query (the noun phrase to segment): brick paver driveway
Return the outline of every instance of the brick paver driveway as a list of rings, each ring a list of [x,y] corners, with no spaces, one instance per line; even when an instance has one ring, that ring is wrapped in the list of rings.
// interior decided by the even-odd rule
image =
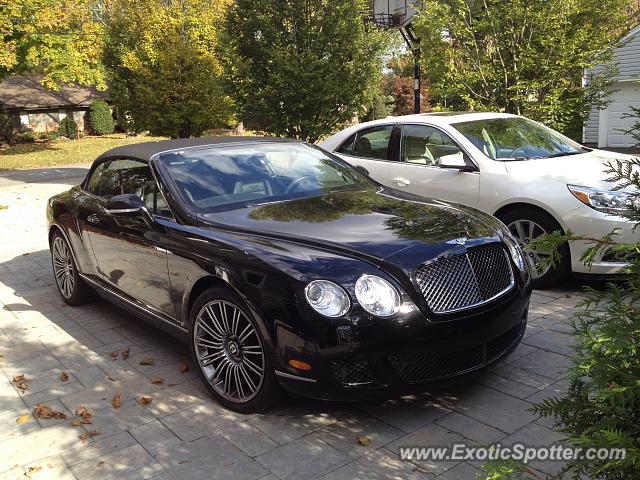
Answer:
[[[192,369],[181,374],[181,365],[189,364],[184,347],[162,333],[102,301],[78,308],[65,307],[55,290],[45,230],[44,204],[48,197],[79,181],[80,169],[0,174],[0,206],[0,245],[0,478],[42,478],[113,479],[154,478],[304,479],[309,478],[342,479],[422,478],[473,479],[478,463],[399,461],[398,446],[448,445],[455,441],[466,441],[470,444],[523,441],[532,445],[549,445],[560,437],[526,410],[531,404],[566,388],[563,378],[572,342],[567,320],[581,296],[570,290],[534,293],[526,339],[509,359],[475,382],[437,396],[426,395],[376,403],[327,403],[289,397],[266,414],[244,416],[223,410],[210,399]],[[65,413],[68,419],[16,419],[31,412],[40,403]],[[82,405],[92,413],[92,424],[72,426],[75,410]],[[561,465],[550,463],[533,463],[543,472],[558,470]],[[29,380],[23,393],[12,378],[24,374]],[[360,446],[355,439],[361,434],[372,440],[369,446]],[[111,398],[119,391],[123,405],[115,410]],[[81,434],[93,430],[101,433],[82,443]],[[136,401],[142,396],[152,397],[152,403],[142,406]],[[155,365],[139,365],[143,357],[154,357]],[[160,375],[165,383],[156,386],[150,381]],[[68,380],[61,381],[61,372],[68,373]]]

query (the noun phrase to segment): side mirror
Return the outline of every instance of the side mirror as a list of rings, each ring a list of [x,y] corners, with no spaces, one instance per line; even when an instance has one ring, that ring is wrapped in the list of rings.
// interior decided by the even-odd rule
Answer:
[[[367,176],[369,176],[369,171],[365,168],[362,166],[358,165],[354,167],[361,173]]]
[[[458,153],[447,155],[441,156],[439,160],[439,167],[446,169],[455,169],[461,172],[472,172],[476,170],[471,162],[463,152],[456,152]]]
[[[118,195],[109,200],[105,208],[105,212],[112,215],[123,215],[141,212],[147,212],[147,209],[142,199],[138,196],[134,194],[121,194],[123,195]]]

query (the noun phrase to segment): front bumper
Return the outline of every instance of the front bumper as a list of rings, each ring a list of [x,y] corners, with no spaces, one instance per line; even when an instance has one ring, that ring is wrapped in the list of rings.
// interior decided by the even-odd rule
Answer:
[[[300,395],[327,400],[368,400],[429,391],[436,391],[462,381],[497,362],[513,351],[521,341],[526,327],[530,290],[517,288],[490,306],[446,321],[428,322],[420,311],[415,312],[411,318],[387,327],[372,325],[364,332],[352,326],[350,335],[342,328],[342,334],[338,333],[336,344],[316,345],[311,353],[307,339],[304,351],[283,350],[284,358],[278,370],[278,378],[283,388]],[[301,372],[287,366],[286,359],[300,359],[312,365],[311,371]]]
[[[584,205],[580,205],[565,217],[566,227],[575,234],[597,239],[601,238],[615,230],[616,234],[613,238],[615,242],[632,244],[640,242],[640,228],[633,232],[633,223],[622,217],[610,215],[595,210]],[[587,241],[577,241],[570,244],[571,260],[571,265],[573,273],[604,275],[622,273],[627,263],[615,261],[606,254],[599,254],[591,266],[585,265],[580,259],[588,248],[592,247],[595,243]]]

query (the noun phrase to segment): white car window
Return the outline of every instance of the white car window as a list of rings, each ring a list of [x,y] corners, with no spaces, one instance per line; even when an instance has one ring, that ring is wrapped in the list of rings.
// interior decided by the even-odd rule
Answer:
[[[425,125],[406,125],[403,127],[402,140],[402,162],[432,166],[438,166],[443,158],[462,154],[461,148],[445,133],[433,127]]]

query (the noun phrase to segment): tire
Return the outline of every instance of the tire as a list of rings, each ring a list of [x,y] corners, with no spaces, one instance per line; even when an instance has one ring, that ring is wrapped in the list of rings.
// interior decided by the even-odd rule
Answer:
[[[503,221],[524,249],[531,240],[545,233],[551,233],[562,229],[555,219],[543,211],[528,206],[507,211],[498,217]],[[549,255],[541,252],[528,252],[527,257],[531,266],[533,289],[549,289],[563,282],[569,275],[571,271],[570,264],[570,253],[568,245],[564,244],[559,249],[561,259],[559,263],[542,274],[536,272],[533,266],[536,255],[544,257]],[[533,224],[533,236],[530,229]]]
[[[82,305],[90,301],[93,297],[91,288],[87,284],[80,276],[70,246],[64,236],[59,232],[55,232],[51,240],[51,249],[52,267],[57,288],[61,296],[66,303],[72,306]]]
[[[242,413],[253,413],[263,411],[278,400],[281,392],[274,370],[273,352],[255,320],[246,307],[243,301],[230,289],[216,287],[208,289],[197,298],[190,312],[190,322],[189,341],[191,356],[201,379],[215,400],[227,409]]]

